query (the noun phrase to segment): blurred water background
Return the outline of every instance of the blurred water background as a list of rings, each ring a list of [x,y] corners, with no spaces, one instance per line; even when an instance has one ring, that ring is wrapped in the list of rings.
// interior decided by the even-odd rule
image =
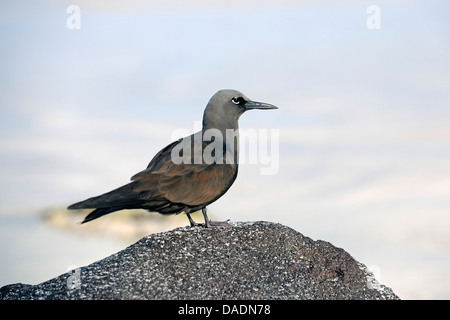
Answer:
[[[242,163],[237,181],[225,196],[208,208],[214,218],[238,221],[267,220],[284,224],[312,238],[325,240],[345,249],[357,260],[371,267],[380,282],[390,287],[403,299],[450,299],[450,26],[448,1],[232,1],[224,3],[217,1],[85,1],[44,1],[2,0],[0,8],[0,286],[17,282],[36,284],[65,272],[72,265],[82,266],[125,248],[141,236],[122,238],[97,227],[128,212],[116,213],[91,223],[92,232],[70,220],[72,227],[57,227],[41,216],[85,198],[103,193],[126,183],[133,174],[145,168],[154,154],[171,141],[173,133],[181,128],[194,132],[195,121],[200,121],[207,101],[220,88],[238,89],[254,100],[276,104],[280,110],[247,112],[240,119],[241,129],[279,129],[279,169],[274,175],[260,175],[261,164]],[[380,30],[367,27],[369,5],[376,5],[380,10]],[[66,11],[71,4],[80,8],[80,29],[69,29],[66,23],[72,14]],[[177,225],[187,225],[187,218],[181,217],[162,228],[170,229]]]

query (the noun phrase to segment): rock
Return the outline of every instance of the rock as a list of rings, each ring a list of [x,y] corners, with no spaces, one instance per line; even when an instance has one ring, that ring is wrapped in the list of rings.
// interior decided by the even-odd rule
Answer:
[[[379,284],[365,266],[353,259],[347,252],[324,241],[315,241],[283,225],[267,222],[234,223],[232,228],[207,229],[200,227],[184,227],[165,232],[147,236],[125,249],[104,259],[64,274],[37,285],[15,284],[5,286],[0,289],[0,299],[268,299],[398,299],[391,289]]]

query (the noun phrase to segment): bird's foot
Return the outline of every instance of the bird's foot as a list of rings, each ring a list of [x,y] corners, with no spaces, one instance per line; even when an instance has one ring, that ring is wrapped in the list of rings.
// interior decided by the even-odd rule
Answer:
[[[188,218],[190,223],[190,227],[196,227],[198,226],[203,227],[206,225],[202,223],[198,223],[193,220],[189,213],[186,213],[186,214]]]
[[[195,223],[192,223],[191,222],[190,227],[205,227],[205,224],[203,223],[199,223],[193,222]]]
[[[232,227],[232,225],[227,222],[231,220],[221,221],[209,221],[211,220],[207,221],[205,226],[206,228],[221,227]]]
[[[205,223],[198,223],[193,220],[189,213],[186,213],[187,216],[189,220],[191,228],[192,227],[196,227],[198,226],[206,228],[225,227],[231,227],[233,226],[228,223],[229,219],[225,221],[212,221],[208,219],[207,212],[206,207],[201,209],[204,217]]]

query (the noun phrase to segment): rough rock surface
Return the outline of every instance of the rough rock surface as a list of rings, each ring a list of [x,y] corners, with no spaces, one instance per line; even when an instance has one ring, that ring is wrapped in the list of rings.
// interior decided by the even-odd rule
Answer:
[[[315,241],[283,225],[267,222],[249,222],[247,223],[234,223],[232,228],[207,229],[200,227],[186,227],[147,236],[125,249],[104,259],[37,285],[15,284],[5,286],[0,289],[0,299],[399,299],[390,289],[377,283],[373,276],[366,267],[353,259],[347,252],[325,241]]]

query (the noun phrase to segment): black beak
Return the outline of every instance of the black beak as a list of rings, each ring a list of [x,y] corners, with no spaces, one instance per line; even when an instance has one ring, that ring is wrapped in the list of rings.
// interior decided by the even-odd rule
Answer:
[[[266,110],[271,109],[279,109],[275,106],[267,103],[252,101],[247,101],[244,105],[244,106],[246,110],[257,109],[262,109]]]

